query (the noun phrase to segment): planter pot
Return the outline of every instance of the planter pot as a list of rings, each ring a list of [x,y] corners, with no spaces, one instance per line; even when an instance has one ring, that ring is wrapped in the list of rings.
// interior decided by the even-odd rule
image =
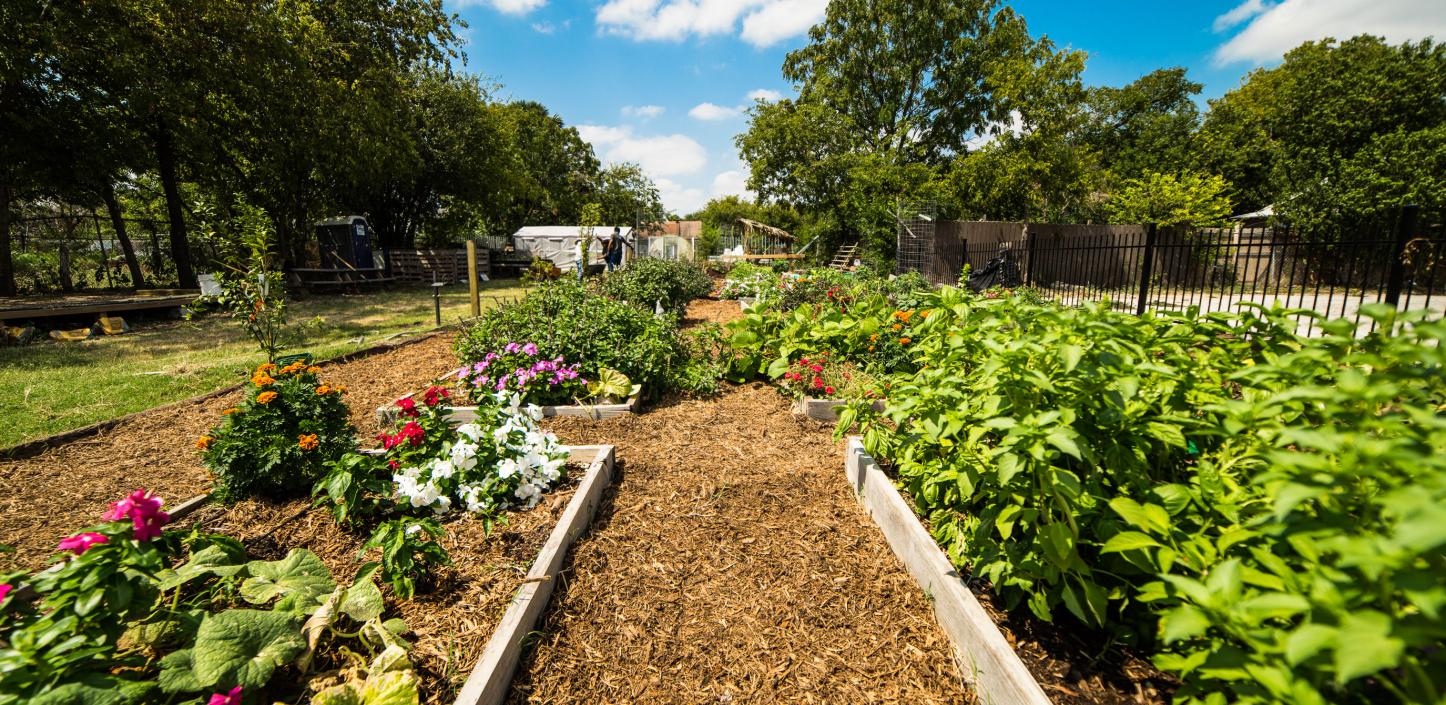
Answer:
[[[607,419],[626,414],[636,413],[640,406],[640,394],[634,394],[622,403],[610,404],[541,406],[544,417],[562,416],[567,417],[582,417],[597,420]],[[395,421],[398,410],[395,403],[415,396],[415,392],[399,397],[392,403],[377,408],[376,413],[379,424],[385,427]],[[455,422],[460,423],[476,420],[476,406],[450,406],[449,409]],[[456,379],[460,368],[443,377],[447,379]]]
[[[792,407],[793,413],[805,416],[815,420],[829,422],[838,422],[838,416],[837,409],[844,405],[844,401],[832,399],[820,399],[808,397],[800,400],[795,400]],[[885,403],[881,400],[876,400],[871,406],[877,411],[883,411]]]
[[[859,437],[850,437],[846,451],[845,474],[857,497],[884,535],[893,551],[933,602],[936,619],[955,646],[962,669],[979,694],[981,702],[1003,705],[1050,705],[1050,700],[996,625],[963,581],[957,571],[875,460],[865,452]]]

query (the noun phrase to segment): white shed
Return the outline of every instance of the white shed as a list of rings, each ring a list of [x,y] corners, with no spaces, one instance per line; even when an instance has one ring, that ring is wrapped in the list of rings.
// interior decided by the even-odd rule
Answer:
[[[575,268],[576,262],[575,247],[579,239],[579,226],[524,226],[512,235],[514,249],[518,252],[549,260],[565,271]],[[612,235],[612,226],[596,226],[593,235],[598,239],[592,243],[589,252],[590,264],[602,264],[602,242]],[[623,226],[621,230],[622,237],[631,244],[633,240],[631,227]],[[631,253],[625,250],[624,256],[628,257]]]

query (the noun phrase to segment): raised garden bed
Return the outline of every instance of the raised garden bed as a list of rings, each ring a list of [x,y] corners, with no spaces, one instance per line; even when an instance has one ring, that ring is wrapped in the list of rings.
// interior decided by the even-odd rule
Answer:
[[[569,446],[570,478],[531,510],[510,514],[508,522],[485,534],[479,521],[469,517],[448,523],[448,548],[457,564],[443,571],[432,591],[389,606],[411,628],[412,656],[424,702],[463,705],[492,705],[503,701],[517,666],[524,639],[533,631],[554,590],[556,577],[573,542],[587,531],[604,491],[612,483],[615,454],[612,445]],[[208,531],[219,531],[243,540],[252,558],[275,559],[300,546],[314,551],[337,577],[352,575],[359,565],[356,554],[364,539],[340,529],[325,509],[312,507],[307,499],[278,503],[246,501],[225,508],[209,502],[209,495],[200,495],[170,509],[172,524],[188,523]],[[10,597],[24,599],[26,590],[21,586]]]
[[[855,437],[848,440],[844,469],[856,495],[880,529],[893,551],[932,600],[936,619],[956,647],[961,667],[983,702],[999,705],[1049,705],[1050,700],[988,613],[979,602],[876,461],[865,452],[859,439]]]
[[[848,403],[842,400],[805,397],[807,398],[793,400],[792,409],[793,413],[819,421],[828,422],[838,422],[838,409]],[[881,399],[872,403],[872,407],[877,411],[883,412],[884,403]]]
[[[640,394],[634,394],[623,403],[611,404],[541,406],[544,417],[580,417],[598,420],[611,418],[626,414],[636,413],[640,405]],[[391,403],[377,408],[376,415],[379,424],[386,428],[395,421],[398,409],[397,402],[414,397],[416,392],[399,397]],[[449,406],[452,417],[457,423],[466,423],[476,419],[476,406]],[[463,369],[459,368],[447,374],[443,379],[456,379]]]

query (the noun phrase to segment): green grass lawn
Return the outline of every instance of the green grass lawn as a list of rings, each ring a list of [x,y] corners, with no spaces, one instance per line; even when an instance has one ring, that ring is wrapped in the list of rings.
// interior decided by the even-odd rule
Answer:
[[[0,448],[205,393],[241,381],[249,369],[265,361],[252,340],[225,314],[215,313],[189,321],[145,322],[134,325],[130,333],[71,343],[44,341],[22,347],[0,348]],[[422,332],[435,326],[431,286],[422,286],[356,295],[313,296],[290,304],[290,352],[310,352],[318,359],[337,356],[382,342],[390,335]],[[442,296],[442,322],[455,323],[470,315],[468,291],[459,285],[446,287]],[[499,299],[521,296],[522,287],[514,280],[484,283],[482,302],[485,310]]]

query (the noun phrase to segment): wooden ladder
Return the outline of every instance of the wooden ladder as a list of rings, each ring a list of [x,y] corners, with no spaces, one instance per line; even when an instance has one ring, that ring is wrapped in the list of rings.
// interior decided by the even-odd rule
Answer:
[[[847,270],[852,264],[857,248],[857,244],[847,244],[841,246],[836,252],[832,260],[829,265],[830,268],[841,271]]]

